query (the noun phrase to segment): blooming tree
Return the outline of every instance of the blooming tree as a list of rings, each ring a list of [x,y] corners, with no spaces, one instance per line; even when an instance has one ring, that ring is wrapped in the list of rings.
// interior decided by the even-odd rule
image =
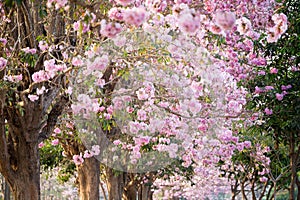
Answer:
[[[52,142],[53,146],[63,142],[65,148],[70,150],[67,156],[71,157],[77,165],[81,184],[82,199],[98,198],[87,194],[91,189],[84,189],[84,185],[89,187],[98,186],[98,160],[105,165],[110,199],[121,199],[124,191],[135,194],[148,182],[153,183],[163,193],[164,199],[172,196],[204,198],[226,184],[219,176],[221,172],[215,166],[221,161],[229,160],[235,150],[241,151],[251,147],[249,141],[240,141],[236,133],[231,130],[232,120],[242,116],[246,102],[246,89],[237,85],[238,81],[247,80],[253,66],[263,66],[267,63],[264,57],[254,53],[254,44],[260,38],[274,43],[286,31],[287,21],[284,14],[274,14],[273,10],[279,5],[274,1],[224,1],[205,0],[201,2],[189,0],[177,0],[173,1],[161,0],[120,0],[110,1],[50,0],[46,1],[8,0],[0,4],[2,21],[1,22],[0,88],[1,110],[0,170],[9,182],[16,199],[39,199],[39,158],[38,145],[54,133],[54,136],[67,136],[55,127],[60,116],[67,116],[74,123],[76,132],[85,147],[76,142],[68,143],[69,139],[55,138]],[[120,180],[127,177],[131,180],[126,183],[136,183],[124,189],[125,183]],[[152,194],[148,186],[146,197]],[[172,186],[172,192],[164,189]],[[195,188],[202,188],[202,194]]]

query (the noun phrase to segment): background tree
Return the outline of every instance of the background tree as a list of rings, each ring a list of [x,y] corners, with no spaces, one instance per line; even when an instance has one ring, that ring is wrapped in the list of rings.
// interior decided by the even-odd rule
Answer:
[[[0,144],[0,170],[11,186],[15,199],[40,199],[39,177],[40,169],[38,145],[51,136],[60,116],[70,113],[70,105],[73,114],[69,120],[74,120],[78,134],[83,142],[59,138],[66,151],[66,155],[77,164],[80,191],[84,191],[81,198],[98,198],[97,190],[91,189],[99,179],[99,163],[95,158],[83,159],[84,155],[95,156],[105,164],[105,174],[111,199],[120,199],[125,195],[141,191],[149,191],[149,185],[142,183],[154,181],[152,171],[158,173],[157,188],[164,189],[162,180],[175,185],[176,193],[166,190],[165,198],[171,198],[174,194],[178,197],[195,198],[202,198],[213,193],[214,188],[223,186],[225,180],[219,177],[220,171],[214,166],[220,161],[230,160],[232,153],[241,146],[250,148],[247,142],[239,142],[237,134],[231,131],[231,119],[239,117],[246,102],[244,88],[237,88],[237,81],[246,79],[250,68],[248,63],[263,63],[263,58],[252,54],[253,42],[258,40],[260,32],[265,32],[265,26],[269,24],[269,18],[278,16],[270,12],[277,4],[267,1],[205,1],[200,3],[196,1],[130,1],[126,0],[85,2],[74,0],[67,1],[57,0],[39,1],[19,0],[9,0],[1,3],[0,68],[0,104],[1,137]],[[268,40],[272,39],[273,33],[278,37],[285,31],[286,21],[279,19],[280,23],[273,32],[268,33]],[[172,182],[174,178],[182,180],[182,182]],[[70,104],[70,96],[73,88],[73,97]],[[97,148],[99,142],[101,153]]]
[[[296,174],[299,170],[299,89],[299,44],[299,1],[288,0],[283,2],[282,6],[278,8],[278,12],[286,13],[287,19],[284,16],[272,17],[270,26],[275,27],[270,29],[271,34],[267,39],[267,43],[256,43],[257,49],[257,53],[263,53],[268,61],[266,66],[253,65],[253,74],[250,80],[244,84],[250,91],[252,95],[247,106],[255,112],[259,112],[264,115],[258,118],[263,122],[255,125],[257,132],[262,134],[268,137],[272,137],[273,144],[270,145],[271,149],[271,156],[278,161],[271,164],[271,171],[279,171],[278,167],[284,172],[285,166],[277,166],[279,160],[289,160],[289,166],[288,171],[289,177],[288,181],[290,185],[289,199],[296,199],[295,194],[295,186],[297,186],[299,192],[299,175]],[[277,34],[287,27],[280,28],[280,22],[289,20],[289,27],[286,33],[279,39]],[[281,152],[288,148],[289,156],[287,157]],[[278,187],[284,189],[286,180]],[[300,195],[298,191],[298,200]]]

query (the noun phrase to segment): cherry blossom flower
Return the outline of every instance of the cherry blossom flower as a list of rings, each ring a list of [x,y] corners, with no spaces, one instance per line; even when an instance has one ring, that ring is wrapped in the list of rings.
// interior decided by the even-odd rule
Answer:
[[[38,144],[38,148],[41,148],[46,145],[42,142],[41,142]]]
[[[137,119],[141,121],[145,121],[147,118],[147,114],[145,110],[139,109],[137,112],[138,119],[137,117]]]
[[[49,74],[43,70],[39,70],[41,71],[36,72],[32,75],[32,79],[34,83],[35,82],[37,83],[49,80],[50,78]]]
[[[182,15],[181,13],[178,19],[178,25],[182,32],[189,34],[193,34],[199,29],[200,25],[200,20],[198,16],[193,16],[193,14],[188,12],[184,12]]]
[[[35,95],[30,95],[32,94],[28,95],[28,98],[31,99],[29,100],[33,102],[39,99],[39,96]]]
[[[272,115],[273,113],[272,109],[266,108],[264,109],[266,110],[264,110],[267,116],[268,115]]]
[[[124,9],[120,8],[118,8],[114,7],[110,9],[108,13],[109,18],[115,20],[119,21],[123,21],[124,19],[123,17],[124,13]]]
[[[147,8],[151,10],[152,11],[157,12],[161,12],[165,10],[167,6],[167,1],[165,0],[146,0],[145,4]]]
[[[47,92],[46,88],[44,87],[46,86],[43,86],[39,89],[38,87],[36,90],[37,95],[41,95],[46,91]]]
[[[99,155],[100,151],[100,146],[98,145],[93,145],[91,150],[90,151],[92,154],[96,156]]]
[[[5,80],[16,83],[22,80],[23,79],[23,75],[21,74],[17,75],[6,75],[4,76],[4,80]]]
[[[277,100],[279,101],[283,100],[284,94],[282,94],[276,93],[275,95]]]
[[[273,74],[277,74],[278,73],[278,69],[276,68],[272,68],[274,67],[270,68],[270,73]]]
[[[117,37],[115,36],[122,31],[122,27],[121,24],[117,23],[112,23],[114,22],[107,23],[106,20],[102,20],[101,23],[101,28],[100,33],[104,36],[111,38]]]
[[[131,4],[135,2],[135,0],[114,0],[118,3],[117,4],[123,5],[121,6],[126,6]]]
[[[217,25],[223,29],[224,30],[231,30],[234,25],[235,25],[236,19],[235,13],[227,11],[219,11],[221,10],[217,11],[215,15],[216,25]]]
[[[76,56],[78,57],[74,57],[72,60],[72,65],[77,66],[83,66],[84,64],[84,63],[82,59],[83,58]]]
[[[54,139],[54,141],[53,139],[51,143],[53,146],[57,146],[59,144],[59,140],[57,139]]]
[[[38,51],[37,50],[33,48],[34,49],[30,49],[29,47],[25,47],[27,48],[20,49],[27,54],[34,54]]]
[[[259,177],[260,182],[264,182],[262,183],[267,182],[268,179],[264,176],[260,178]]]
[[[83,163],[84,161],[83,156],[82,158],[82,154],[78,155],[73,155],[73,163],[74,161],[75,165],[79,165]]]
[[[247,33],[252,30],[252,28],[251,21],[248,19],[244,17],[241,18],[237,20],[236,21],[237,27],[237,31],[241,34],[243,35]]]
[[[132,8],[124,10],[124,15],[123,13],[124,19],[124,21],[128,24],[129,24],[133,25],[137,27],[143,24],[147,17],[147,11],[142,7],[135,7],[133,8]]]
[[[41,51],[45,51],[49,48],[47,43],[44,41],[39,41],[39,47]]]
[[[94,155],[91,151],[87,150],[85,150],[83,157],[84,158],[90,158],[94,156]]]
[[[0,58],[0,71],[4,70],[4,68],[5,68],[7,64],[7,60],[5,58],[1,57]]]

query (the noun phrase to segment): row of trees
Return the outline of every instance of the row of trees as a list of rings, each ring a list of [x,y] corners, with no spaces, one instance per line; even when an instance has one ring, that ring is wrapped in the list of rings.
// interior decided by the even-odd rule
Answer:
[[[289,186],[290,199],[295,199],[294,188],[300,186],[297,171],[299,167],[299,117],[298,110],[299,84],[297,80],[299,71],[298,43],[299,37],[298,2],[293,0],[283,2],[267,1],[209,1],[121,0],[108,1],[52,0],[43,1],[7,0],[0,2],[1,19],[0,26],[0,134],[0,171],[9,183],[15,199],[40,199],[40,159],[45,167],[61,166],[63,170],[60,179],[65,179],[76,170],[80,199],[99,199],[99,177],[106,182],[109,199],[168,199],[172,198],[203,199],[231,189],[233,200],[240,192],[245,200],[250,189],[252,199],[272,198],[276,196],[276,192]],[[286,33],[288,21],[290,27]],[[289,156],[284,155],[288,149]]]

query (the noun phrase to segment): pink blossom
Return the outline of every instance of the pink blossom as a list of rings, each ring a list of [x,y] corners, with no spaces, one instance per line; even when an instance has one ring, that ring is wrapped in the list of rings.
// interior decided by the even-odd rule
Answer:
[[[251,146],[251,142],[249,141],[244,141],[244,147],[246,148],[250,148]]]
[[[236,147],[238,151],[242,151],[244,148],[244,143],[243,142],[241,143],[237,143],[237,146]]]
[[[107,55],[103,55],[102,57],[96,57],[96,58],[92,63],[88,64],[88,70],[101,70],[99,71],[105,70],[109,62],[109,59]]]
[[[29,47],[25,47],[27,48],[20,49],[27,54],[34,54],[38,51],[37,50],[33,48],[34,49],[30,49]]]
[[[41,89],[37,88],[36,91],[37,95],[42,95],[46,90],[45,86],[41,86],[43,87]]]
[[[150,141],[151,137],[147,136],[142,136],[144,137],[135,137],[134,140],[136,145],[138,146],[142,146],[148,144]]]
[[[272,29],[269,29],[269,31],[267,35],[267,41],[268,43],[272,43],[277,42],[280,37],[280,35],[279,34],[275,32],[274,28],[270,28]]]
[[[57,127],[57,128],[54,129],[54,133],[58,134],[61,133],[61,129]]]
[[[126,110],[128,113],[132,113],[134,110],[134,108],[128,106],[126,109]]]
[[[193,34],[199,29],[200,25],[200,21],[199,17],[191,15],[193,14],[191,13],[186,12],[182,14],[181,13],[178,19],[178,25],[182,32],[189,34]]]
[[[253,93],[259,94],[263,92],[264,92],[264,90],[257,86],[255,86],[255,92]]]
[[[258,70],[258,75],[265,75],[267,73],[265,71],[261,70],[259,72]]]
[[[7,43],[7,39],[3,38],[0,38],[0,43],[4,44],[3,45],[4,47]]]
[[[218,34],[222,33],[222,29],[218,26],[214,24],[211,24],[210,29],[210,31],[214,34]]]
[[[74,155],[73,158],[73,162],[77,165],[79,165],[83,163],[84,161],[83,157],[82,159],[82,154],[78,155]]]
[[[235,13],[227,11],[220,11],[220,10],[216,12],[215,16],[216,24],[224,30],[231,30],[234,25],[236,21],[236,18]]]
[[[42,51],[46,51],[48,48],[48,44],[44,41],[39,41],[39,47],[41,50]]]
[[[115,0],[117,3],[123,6],[126,6],[131,4],[135,2],[135,0]]]
[[[190,111],[191,111],[193,115],[195,115],[200,112],[200,111],[202,108],[202,106],[200,102],[195,99],[194,98],[189,101],[184,103],[187,103]]]
[[[51,144],[54,146],[58,145],[59,144],[59,140],[57,139],[53,139],[55,140],[52,140]]]
[[[265,90],[267,91],[272,90],[275,88],[272,86],[265,86]]]
[[[98,145],[93,145],[91,151],[90,149],[91,153],[94,153],[92,154],[96,156],[99,155],[100,151],[100,146]]]
[[[100,79],[97,79],[95,84],[101,88],[103,88],[105,84],[105,79],[104,79],[98,78]]]
[[[117,146],[118,145],[122,143],[120,140],[116,140],[112,143]]]
[[[42,142],[41,142],[38,144],[38,148],[41,148],[46,145]]]
[[[175,3],[178,4],[189,4],[193,1],[191,0],[175,0]]]
[[[236,21],[237,25],[237,31],[241,34],[243,35],[247,33],[252,30],[252,26],[250,20],[244,17],[241,18]]]
[[[55,9],[57,10],[61,8],[65,8],[65,10],[67,6],[66,5],[68,2],[68,0],[54,0],[55,4]]]
[[[35,95],[28,95],[28,98],[31,99],[29,100],[33,102],[39,99],[39,96]]]
[[[84,64],[84,63],[82,59],[83,58],[76,56],[78,57],[74,57],[72,60],[72,65],[77,66],[83,66]]]
[[[259,179],[261,183],[262,181],[263,183],[268,181],[268,179],[264,176]]]
[[[281,23],[287,23],[288,20],[286,15],[283,13],[277,14],[277,13],[273,15],[272,18],[272,19],[276,25],[280,24]]]
[[[73,89],[70,85],[66,90],[66,93],[70,95],[72,94]]]
[[[74,125],[73,124],[68,122],[67,124],[66,122],[66,127],[70,129],[73,129],[74,127]]]
[[[273,74],[277,74],[278,73],[278,69],[276,68],[271,67],[270,69],[270,73]]]
[[[287,16],[285,14],[281,13],[280,14],[276,14],[272,16],[272,20],[274,21],[275,25],[275,26],[270,28],[269,30],[272,32],[274,32],[275,35],[279,35],[279,37],[286,31],[288,27],[287,26]]]
[[[145,110],[139,109],[137,112],[137,119],[141,121],[145,121],[147,118],[147,114]]]
[[[49,80],[50,78],[49,74],[44,71],[45,70],[41,70],[37,72],[36,72],[32,75],[32,79],[34,83],[35,82],[37,83]]]
[[[74,21],[73,27],[75,31],[82,31],[82,33],[86,33],[89,29],[89,24],[88,26],[85,22],[79,21],[75,22]]]
[[[283,90],[287,90],[293,87],[289,84],[289,85],[286,86],[282,85],[281,88]]]
[[[267,116],[268,115],[272,115],[273,113],[272,109],[266,108],[264,109],[266,110],[264,110]]]
[[[142,7],[133,7],[135,8],[126,9],[124,12],[124,21],[128,24],[129,24],[133,25],[137,27],[143,24],[147,17],[147,11]]]
[[[147,94],[145,88],[140,88],[136,93],[139,100],[145,100],[149,98],[149,94]]]
[[[85,150],[83,157],[84,158],[90,158],[94,156],[93,153],[88,150]]]
[[[1,57],[0,58],[0,71],[4,70],[4,68],[5,68],[7,64],[7,60],[5,58]]]
[[[120,8],[118,8],[114,7],[110,9],[108,13],[109,18],[115,20],[119,21],[123,21],[123,19],[124,9]]]
[[[146,3],[146,7],[150,9],[152,11],[157,12],[161,12],[165,10],[167,6],[167,4],[166,0],[146,0],[145,5]]]
[[[7,75],[9,76],[5,75],[4,77],[4,81],[5,80],[16,83],[22,80],[23,77],[22,74],[18,74],[20,75]]]
[[[105,36],[109,38],[113,38],[119,33],[122,31],[122,27],[121,24],[117,23],[109,22],[111,23],[106,23],[106,20],[102,20],[101,23],[101,29],[100,31],[101,35]]]
[[[277,100],[279,101],[283,100],[284,94],[282,94],[276,93],[275,95]]]
[[[126,41],[127,41],[125,36],[121,36],[123,37],[115,37],[113,40],[115,45],[119,47],[123,47],[126,43]]]

